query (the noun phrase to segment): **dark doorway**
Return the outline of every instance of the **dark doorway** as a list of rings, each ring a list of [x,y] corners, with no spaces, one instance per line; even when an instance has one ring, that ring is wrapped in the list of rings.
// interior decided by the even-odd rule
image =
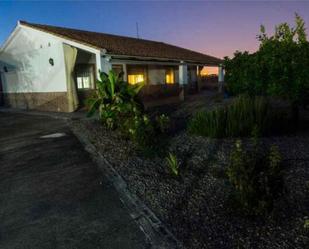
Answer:
[[[0,72],[0,106],[3,106],[4,104],[3,90],[2,81],[2,75]]]
[[[95,65],[93,64],[77,64],[74,69],[75,73],[75,79],[79,101],[79,108],[83,109],[85,107],[85,103],[86,99],[90,97],[93,93],[95,88]]]

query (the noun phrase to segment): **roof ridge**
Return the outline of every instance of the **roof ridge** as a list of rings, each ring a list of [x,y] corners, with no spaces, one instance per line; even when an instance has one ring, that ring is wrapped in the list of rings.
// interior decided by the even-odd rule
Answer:
[[[165,43],[160,41],[152,40],[148,39],[131,37],[132,36],[120,35],[114,34],[102,32],[85,30],[83,29],[72,28],[68,27],[58,26],[46,24],[32,23],[26,21],[20,20],[19,19],[19,23],[24,25],[35,26],[43,26],[47,27],[64,29],[81,32],[84,32],[98,34],[109,36],[132,39],[140,41],[140,40],[145,41],[153,42],[170,45],[172,44]]]
[[[194,62],[199,64],[216,65],[222,64],[222,59],[189,49],[181,47],[176,45],[154,40],[143,39],[126,36],[104,33],[95,31],[91,31],[79,29],[42,24],[36,24],[20,20],[19,24],[51,34],[60,37],[68,39],[91,46],[98,49],[106,49],[110,54],[119,55],[136,56],[178,60],[183,61]]]

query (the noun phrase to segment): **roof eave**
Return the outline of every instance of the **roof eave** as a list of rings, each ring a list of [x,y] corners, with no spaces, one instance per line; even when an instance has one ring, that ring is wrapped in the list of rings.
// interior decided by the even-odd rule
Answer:
[[[175,58],[174,59],[170,58],[154,57],[141,56],[129,55],[124,55],[109,53],[108,52],[104,54],[104,56],[107,55],[113,57],[111,58],[126,60],[130,60],[135,61],[133,60],[141,61],[139,60],[150,61],[170,62],[172,62],[180,64],[190,64],[204,66],[218,66],[224,61],[219,61],[218,63],[212,62],[208,62],[192,60]]]

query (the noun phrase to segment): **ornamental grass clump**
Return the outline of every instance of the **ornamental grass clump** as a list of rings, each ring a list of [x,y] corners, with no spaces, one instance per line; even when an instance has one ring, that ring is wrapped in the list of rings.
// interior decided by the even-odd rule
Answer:
[[[219,138],[226,137],[249,136],[251,133],[253,128],[257,127],[260,133],[263,134],[267,133],[273,124],[272,119],[273,114],[270,106],[267,100],[263,97],[257,97],[251,98],[248,96],[239,96],[229,105],[224,107],[220,107],[214,110],[207,111],[196,113],[189,122],[188,129],[192,134]]]

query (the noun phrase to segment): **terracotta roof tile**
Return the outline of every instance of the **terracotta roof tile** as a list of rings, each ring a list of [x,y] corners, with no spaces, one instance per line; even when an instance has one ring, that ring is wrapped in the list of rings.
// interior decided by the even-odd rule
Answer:
[[[154,41],[121,36],[108,34],[74,29],[47,25],[29,23],[24,21],[20,21],[20,24],[58,36],[78,42],[97,48],[107,50],[107,54],[131,56],[158,58],[159,59],[168,59],[175,60],[192,61],[198,63],[210,65],[217,65],[223,62],[222,60],[212,56],[207,55],[187,49],[168,44],[161,42]]]

